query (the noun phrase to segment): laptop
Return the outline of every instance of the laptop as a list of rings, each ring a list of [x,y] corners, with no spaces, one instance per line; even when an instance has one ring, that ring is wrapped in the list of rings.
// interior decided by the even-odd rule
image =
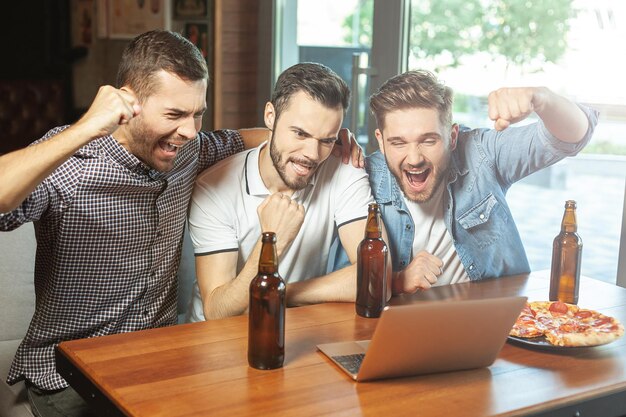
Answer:
[[[320,344],[316,347],[356,381],[362,381],[486,367],[492,364],[504,344],[511,329],[526,302],[527,297],[515,296],[510,297],[470,300],[431,301],[399,306],[386,306],[382,313],[371,340]]]

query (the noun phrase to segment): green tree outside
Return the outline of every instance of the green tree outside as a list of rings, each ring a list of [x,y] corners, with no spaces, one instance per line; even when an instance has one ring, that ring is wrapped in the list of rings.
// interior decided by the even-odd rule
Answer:
[[[494,58],[502,57],[510,64],[514,64],[530,70],[537,69],[547,62],[556,62],[566,52],[569,21],[575,11],[572,7],[572,0],[467,0],[423,0],[411,2],[410,54],[419,60],[428,58],[438,63],[438,70],[459,66],[463,57],[480,52],[487,53]],[[350,44],[371,45],[373,0],[361,0],[356,13],[346,18],[343,25],[346,32],[344,39]],[[354,33],[356,25],[358,33]]]

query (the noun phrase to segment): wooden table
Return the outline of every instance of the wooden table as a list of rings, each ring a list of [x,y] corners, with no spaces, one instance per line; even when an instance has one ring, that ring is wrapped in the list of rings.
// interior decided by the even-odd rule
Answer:
[[[57,367],[62,376],[82,395],[108,415],[155,416],[248,415],[321,415],[500,416],[535,415],[556,416],[609,416],[626,415],[626,337],[608,345],[557,352],[537,351],[506,343],[493,366],[488,368],[363,383],[354,383],[315,348],[316,344],[370,338],[376,323],[376,319],[365,319],[355,315],[353,304],[330,303],[319,305],[288,309],[287,318],[285,367],[272,371],[259,371],[247,367],[247,317],[243,316],[220,320],[60,343],[57,353]],[[411,303],[434,299],[451,300],[524,294],[532,300],[548,299],[548,273],[526,275],[435,288],[416,295],[393,298],[392,304]],[[626,289],[591,279],[582,279],[579,304],[615,316],[626,324]]]

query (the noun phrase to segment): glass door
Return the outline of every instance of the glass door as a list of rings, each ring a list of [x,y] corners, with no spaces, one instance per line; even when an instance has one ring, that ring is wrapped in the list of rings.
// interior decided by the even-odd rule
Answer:
[[[276,27],[275,38],[276,46],[273,80],[286,68],[300,62],[318,62],[326,65],[335,71],[351,88],[353,97],[351,107],[345,117],[343,126],[348,127],[355,132],[362,143],[367,142],[367,111],[368,62],[372,44],[371,29],[373,14],[373,0],[298,0],[296,1],[279,1],[276,11]]]

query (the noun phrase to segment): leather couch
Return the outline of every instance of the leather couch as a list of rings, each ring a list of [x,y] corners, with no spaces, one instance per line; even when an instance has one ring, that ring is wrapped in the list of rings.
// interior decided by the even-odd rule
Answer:
[[[66,102],[67,95],[62,81],[55,79],[31,79],[27,80],[0,80],[0,141],[0,154],[24,147],[38,139],[50,129],[56,126],[65,124],[67,107]]]

